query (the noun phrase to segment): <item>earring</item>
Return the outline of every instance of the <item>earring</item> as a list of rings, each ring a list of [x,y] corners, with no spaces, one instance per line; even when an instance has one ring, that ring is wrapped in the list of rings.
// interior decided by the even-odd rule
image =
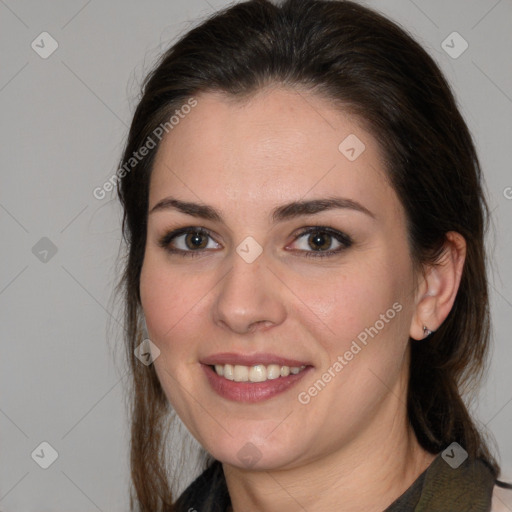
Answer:
[[[423,330],[424,338],[428,337],[429,336],[434,332],[430,330],[425,326],[423,326]]]

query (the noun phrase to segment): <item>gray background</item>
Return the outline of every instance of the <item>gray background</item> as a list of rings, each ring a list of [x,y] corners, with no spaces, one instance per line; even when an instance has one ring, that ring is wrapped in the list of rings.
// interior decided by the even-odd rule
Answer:
[[[115,172],[142,79],[160,54],[177,36],[227,2],[220,0],[131,1],[57,0],[47,2],[0,0],[0,49],[1,169],[0,214],[2,257],[0,268],[0,307],[2,339],[0,365],[0,510],[4,512],[42,511],[122,511],[128,509],[128,424],[124,407],[124,374],[118,325],[121,310],[112,300],[112,289],[117,279],[115,263],[120,241],[120,212],[113,195],[98,201],[91,193]],[[496,438],[505,475],[512,478],[512,390],[510,318],[512,314],[512,188],[512,65],[511,0],[429,0],[375,0],[367,2],[407,28],[437,60],[454,88],[463,114],[476,140],[484,170],[495,227],[489,239],[495,344],[488,379],[474,408],[475,414]],[[45,471],[30,455],[45,440],[58,452],[58,459]],[[455,30],[470,44],[464,54],[452,59],[440,45]],[[30,45],[45,30],[58,42],[58,49],[44,60]],[[198,468],[184,470],[181,485],[186,485]],[[49,238],[58,252],[43,253],[49,246]],[[106,328],[111,317],[112,333]],[[46,38],[45,51],[51,48]]]

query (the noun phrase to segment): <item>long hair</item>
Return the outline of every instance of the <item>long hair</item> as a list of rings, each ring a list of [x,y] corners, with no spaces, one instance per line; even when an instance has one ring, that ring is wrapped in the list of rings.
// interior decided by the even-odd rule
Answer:
[[[500,469],[485,439],[469,413],[466,398],[475,389],[486,367],[490,325],[484,237],[488,221],[488,209],[483,191],[480,166],[472,138],[447,81],[431,57],[404,29],[376,12],[351,1],[287,0],[277,6],[267,0],[249,0],[219,11],[185,34],[164,54],[144,82],[121,161],[117,192],[123,208],[123,239],[126,245],[126,260],[118,290],[122,290],[125,309],[125,343],[131,381],[131,475],[135,493],[130,504],[143,511],[173,510],[168,470],[164,455],[170,408],[153,366],[142,365],[134,355],[134,349],[142,340],[139,282],[146,240],[149,184],[154,156],[159,147],[161,127],[172,129],[171,117],[201,92],[219,91],[233,97],[246,98],[267,85],[297,86],[327,99],[345,111],[356,115],[378,142],[385,157],[386,172],[405,210],[411,257],[417,266],[437,263],[447,231],[458,231],[467,241],[466,259],[455,304],[441,327],[424,342],[411,340],[411,360],[407,404],[409,420],[423,449],[436,454],[455,440],[473,457],[484,459],[497,477]],[[151,146],[146,155],[136,162],[131,160],[140,148]]]

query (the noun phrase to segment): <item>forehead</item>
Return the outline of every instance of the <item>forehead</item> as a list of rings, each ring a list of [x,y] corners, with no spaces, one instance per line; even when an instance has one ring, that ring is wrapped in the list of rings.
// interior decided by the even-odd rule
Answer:
[[[217,205],[222,208],[227,199],[252,204],[260,210],[268,209],[287,200],[332,194],[355,198],[367,197],[370,202],[380,196],[381,200],[396,201],[387,179],[378,143],[362,126],[357,118],[334,107],[332,102],[308,92],[279,87],[265,89],[242,101],[219,93],[209,92],[196,96],[197,105],[176,124],[163,139],[155,159],[150,188],[150,207],[168,194],[182,194],[182,198]]]

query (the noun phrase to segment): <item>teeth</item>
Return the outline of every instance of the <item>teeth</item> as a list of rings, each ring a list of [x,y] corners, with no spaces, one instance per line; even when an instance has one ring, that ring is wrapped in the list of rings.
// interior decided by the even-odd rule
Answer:
[[[276,379],[276,378],[280,377],[280,372],[281,368],[279,365],[275,364],[270,364],[266,369],[266,378],[270,380]]]
[[[214,366],[216,374],[230,380],[240,382],[263,382],[267,380],[273,380],[282,377],[286,377],[291,374],[297,374],[304,370],[306,366],[292,367],[282,365],[274,364],[267,365],[259,364],[251,366],[235,365],[228,364],[222,365],[218,364]]]
[[[227,364],[225,365],[224,366],[223,375],[226,379],[230,380],[234,380],[234,376],[233,367],[232,365]]]
[[[234,368],[233,373],[234,377],[234,381],[239,382],[247,382],[249,379],[249,369],[247,366],[235,365]]]
[[[257,365],[251,367],[248,372],[248,379],[252,382],[262,382],[266,380],[267,378],[267,370],[264,365]]]

